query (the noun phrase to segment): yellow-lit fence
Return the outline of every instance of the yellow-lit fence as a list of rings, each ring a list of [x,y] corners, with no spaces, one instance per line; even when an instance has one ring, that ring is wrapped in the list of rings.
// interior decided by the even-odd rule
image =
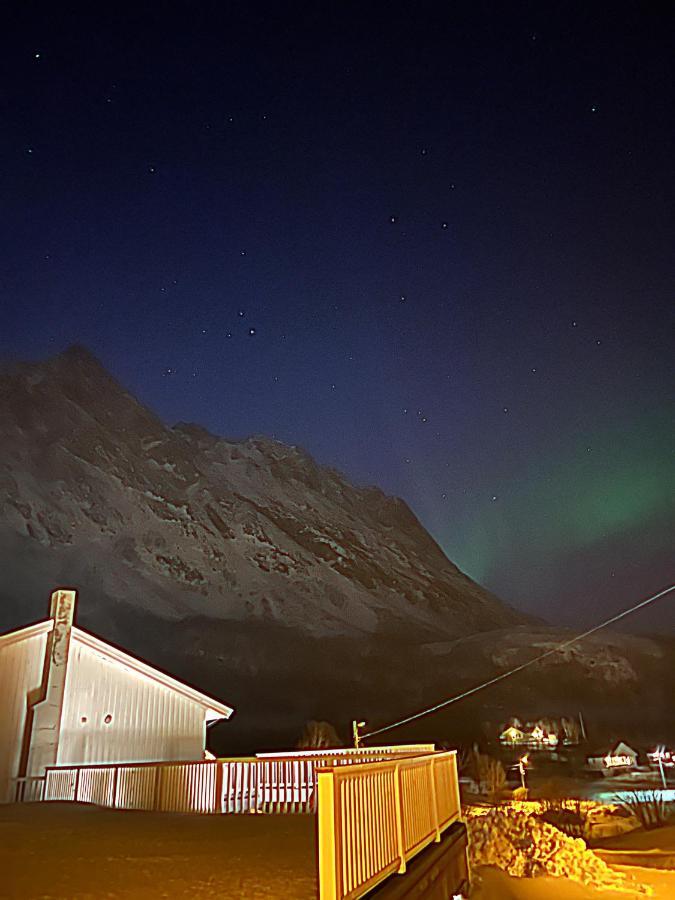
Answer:
[[[391,874],[405,872],[407,861],[434,841],[440,841],[442,832],[461,817],[455,751],[389,759],[377,762],[318,769],[318,835],[320,900],[349,900],[360,897]]]
[[[11,779],[10,783],[13,787],[14,793],[14,800],[17,802],[34,802],[43,800],[45,780],[44,776],[33,777],[29,776]]]
[[[76,801],[114,808],[203,813],[243,813],[252,811],[274,813],[315,813],[317,805],[317,774],[325,766],[342,767],[428,751],[433,745],[404,745],[399,747],[365,748],[358,750],[309,751],[284,754],[263,754],[258,757],[226,760],[182,762],[110,764],[47,768],[42,799]]]

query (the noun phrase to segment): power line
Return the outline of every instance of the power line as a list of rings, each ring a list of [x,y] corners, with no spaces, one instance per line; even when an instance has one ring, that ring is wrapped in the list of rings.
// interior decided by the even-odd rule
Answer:
[[[362,735],[362,740],[388,731],[430,714],[478,692],[483,689],[503,680],[556,653],[610,625],[646,606],[675,589],[675,583],[628,609],[621,612],[601,623],[571,639],[565,641],[525,663],[519,665],[476,686],[433,706],[390,724]]]

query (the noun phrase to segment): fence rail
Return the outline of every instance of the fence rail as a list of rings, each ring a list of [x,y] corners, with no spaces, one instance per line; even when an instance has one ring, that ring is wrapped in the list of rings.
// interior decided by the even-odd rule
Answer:
[[[19,803],[28,802],[38,802],[43,800],[45,781],[44,776],[27,776],[10,779],[14,785],[14,800]]]
[[[391,874],[405,872],[408,861],[433,841],[440,841],[442,833],[461,816],[457,776],[455,751],[386,760],[372,763],[322,768],[318,770],[318,835],[320,900],[350,900],[361,897]]]
[[[256,757],[204,761],[110,764],[47,768],[43,799],[77,801],[121,809],[141,809],[172,812],[223,813],[265,812],[270,813],[315,813],[317,808],[317,774],[324,766],[342,767],[430,752],[434,745],[405,745],[401,747],[363,748],[357,750],[303,751],[284,754],[261,754]]]

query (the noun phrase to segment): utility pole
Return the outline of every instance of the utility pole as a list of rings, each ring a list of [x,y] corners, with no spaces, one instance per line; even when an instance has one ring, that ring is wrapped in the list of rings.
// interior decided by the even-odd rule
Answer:
[[[360,729],[366,726],[366,721],[362,721],[352,720],[352,730],[353,736],[354,746],[357,750],[360,746],[361,740]]]
[[[663,758],[665,751],[665,746],[659,746],[657,749],[657,756],[661,778],[662,782],[663,790],[667,790],[667,783],[664,771],[663,764]]]

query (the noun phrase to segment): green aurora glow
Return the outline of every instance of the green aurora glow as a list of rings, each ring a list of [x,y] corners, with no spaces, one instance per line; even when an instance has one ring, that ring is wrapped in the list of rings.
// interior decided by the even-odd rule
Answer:
[[[557,458],[541,460],[538,471],[531,469],[519,472],[500,494],[498,502],[483,501],[463,535],[448,535],[441,543],[451,559],[476,580],[483,581],[501,567],[507,567],[534,554],[554,558],[626,534],[645,535],[662,528],[672,512],[675,489],[671,418],[661,413],[642,416],[628,428],[612,428],[598,434],[591,446],[586,442],[562,449]]]

